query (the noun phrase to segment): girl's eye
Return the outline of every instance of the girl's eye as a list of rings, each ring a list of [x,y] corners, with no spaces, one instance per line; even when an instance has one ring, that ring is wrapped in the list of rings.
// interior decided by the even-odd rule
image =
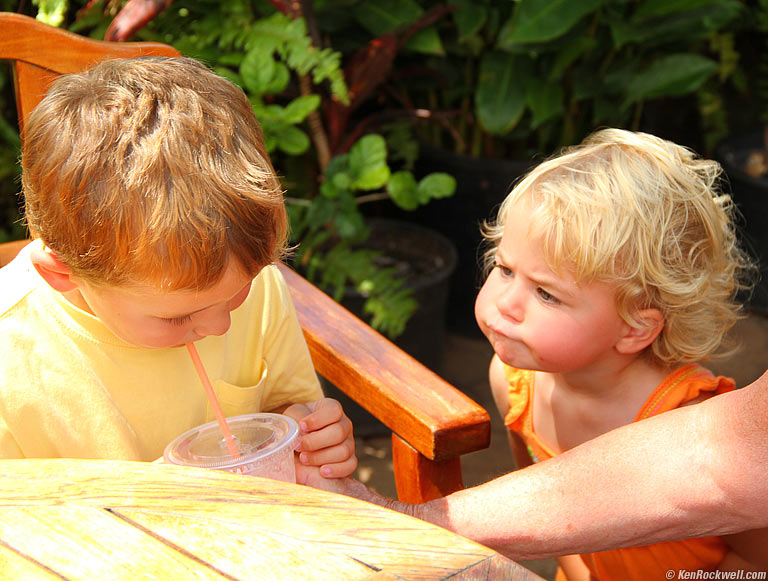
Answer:
[[[514,275],[513,271],[509,268],[497,262],[493,262],[493,268],[495,268],[499,269],[500,273],[501,273],[502,277],[510,277]]]
[[[540,297],[544,302],[554,304],[560,304],[560,300],[543,289],[539,287],[537,291]]]
[[[175,326],[180,326],[190,321],[191,319],[191,315],[187,315],[187,316],[175,318],[163,319],[169,324]]]

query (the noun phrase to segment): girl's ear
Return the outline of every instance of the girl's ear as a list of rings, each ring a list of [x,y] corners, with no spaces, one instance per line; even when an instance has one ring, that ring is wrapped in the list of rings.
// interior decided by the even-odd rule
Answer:
[[[638,321],[638,326],[628,326],[628,330],[622,338],[620,338],[616,345],[616,350],[623,354],[631,354],[638,353],[650,345],[656,338],[663,329],[665,322],[663,314],[658,309],[652,308],[639,310],[635,315],[635,320]]]
[[[40,275],[51,287],[60,292],[67,292],[73,290],[78,286],[73,279],[73,276],[68,266],[62,261],[58,257],[54,252],[47,247],[33,249],[30,256],[32,263]]]

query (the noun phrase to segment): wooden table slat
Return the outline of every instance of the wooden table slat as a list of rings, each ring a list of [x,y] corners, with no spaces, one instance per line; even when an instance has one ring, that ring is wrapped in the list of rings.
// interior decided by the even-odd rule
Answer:
[[[9,579],[32,579],[40,581],[60,581],[62,577],[50,571],[43,565],[34,561],[27,556],[22,555],[0,542],[0,570],[5,577]]]
[[[0,521],[0,534],[6,544],[20,554],[39,563],[45,563],[49,569],[67,579],[100,579],[113,578],[116,571],[128,579],[138,579],[150,572],[160,578],[187,578],[219,580],[228,578],[201,561],[177,551],[105,510],[92,507],[60,506],[40,511],[28,508],[3,509]]]

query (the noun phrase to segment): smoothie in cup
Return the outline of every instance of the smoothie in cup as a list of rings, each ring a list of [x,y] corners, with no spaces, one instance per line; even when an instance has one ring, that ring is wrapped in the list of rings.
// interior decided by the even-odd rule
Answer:
[[[299,433],[298,424],[291,418],[280,414],[264,413],[250,414],[230,417],[225,420],[237,445],[238,455],[234,457],[217,421],[207,423],[185,432],[169,443],[164,452],[164,463],[222,470],[241,474],[265,477],[295,483],[294,451],[299,442]]]

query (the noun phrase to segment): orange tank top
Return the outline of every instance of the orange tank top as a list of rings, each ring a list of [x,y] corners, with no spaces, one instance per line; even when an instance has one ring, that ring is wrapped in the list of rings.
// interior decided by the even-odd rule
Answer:
[[[728,550],[727,545],[720,537],[708,537],[600,552],[580,555],[594,578],[603,581],[644,581],[648,579],[664,579],[668,570],[711,570],[721,562]],[[715,377],[710,371],[696,364],[689,364],[674,370],[657,387],[639,411],[634,421],[639,421],[679,407],[705,393],[718,394],[732,391],[735,387],[734,380],[721,376]],[[557,455],[543,442],[539,439],[534,430],[532,408],[535,372],[506,367],[505,371],[509,386],[509,410],[505,417],[505,426],[523,440],[534,462],[543,461]]]

